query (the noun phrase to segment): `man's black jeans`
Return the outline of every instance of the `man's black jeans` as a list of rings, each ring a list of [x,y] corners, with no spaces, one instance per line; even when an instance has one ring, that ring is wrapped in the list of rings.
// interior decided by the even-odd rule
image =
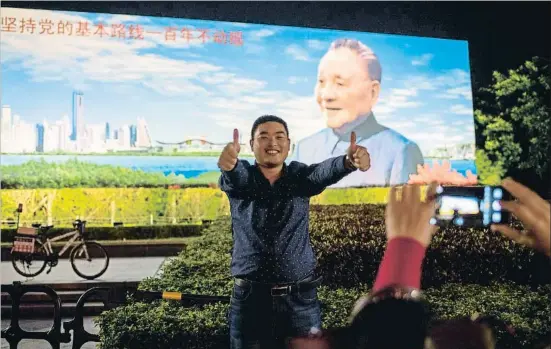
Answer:
[[[321,314],[316,287],[311,287],[295,289],[290,292],[280,289],[272,289],[273,285],[250,282],[234,282],[234,288],[232,294],[229,313],[230,333],[230,349],[247,349],[251,348],[260,349],[268,348],[273,349],[281,349],[286,348],[289,339],[300,336],[304,336],[321,330]],[[300,282],[310,281],[315,278],[311,277]]]

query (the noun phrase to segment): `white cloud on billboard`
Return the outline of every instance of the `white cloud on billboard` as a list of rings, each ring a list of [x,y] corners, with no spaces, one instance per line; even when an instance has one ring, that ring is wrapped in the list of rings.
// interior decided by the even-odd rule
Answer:
[[[311,59],[308,54],[308,51],[305,49],[296,44],[291,44],[285,49],[285,53],[291,56],[294,60],[301,61],[310,61]]]
[[[470,108],[464,105],[458,104],[457,104],[450,107],[450,112],[455,114],[462,115],[472,115],[473,113],[472,108]]]
[[[152,21],[147,17],[141,17],[130,15],[125,15],[118,14],[114,15],[99,15],[94,23],[98,23],[102,22],[111,25],[111,24],[132,23],[137,23],[135,22],[144,23],[149,23]]]
[[[308,48],[314,50],[327,50],[329,46],[329,44],[322,41],[318,40],[311,39],[306,41]]]
[[[467,100],[472,100],[472,92],[470,86],[465,85],[467,86],[462,86],[446,90],[443,94],[436,95],[437,98],[446,99],[456,99],[463,98]]]
[[[398,96],[416,96],[417,94],[417,90],[413,88],[409,89],[400,89],[394,88],[396,89],[391,89],[391,93]]]
[[[245,45],[245,52],[248,54],[259,54],[265,52],[266,48],[264,46],[257,44],[251,43],[247,43],[247,45]]]
[[[424,54],[419,57],[415,57],[412,61],[411,64],[414,66],[427,66],[434,56],[433,54],[427,53],[428,54]]]
[[[259,30],[250,31],[246,33],[246,39],[254,41],[259,41],[264,39],[265,38],[272,36],[276,33],[275,30],[267,29],[264,28]]]
[[[237,77],[232,77],[224,83],[218,86],[226,93],[232,95],[237,95],[246,93],[250,93],[262,89],[266,86],[266,82],[254,79]]]
[[[306,77],[294,76],[290,76],[287,80],[289,84],[294,85],[300,83],[304,83],[308,82],[308,78]]]

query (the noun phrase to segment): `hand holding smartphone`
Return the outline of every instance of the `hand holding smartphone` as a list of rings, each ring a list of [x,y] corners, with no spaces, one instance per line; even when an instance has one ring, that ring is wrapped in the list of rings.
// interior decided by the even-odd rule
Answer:
[[[440,226],[476,227],[478,228],[489,227],[493,224],[508,224],[511,220],[511,216],[509,212],[503,210],[500,204],[500,200],[510,200],[511,196],[502,186],[438,186],[436,193],[436,197],[437,207],[435,216],[431,219],[431,223]]]

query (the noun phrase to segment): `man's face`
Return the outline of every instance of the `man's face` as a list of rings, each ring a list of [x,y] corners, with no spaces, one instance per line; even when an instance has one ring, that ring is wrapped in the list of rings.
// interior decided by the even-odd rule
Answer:
[[[357,53],[347,48],[341,48],[329,51],[321,60],[318,69],[318,80],[315,89],[316,100],[326,120],[328,128],[338,128],[347,123],[354,121],[359,116],[370,112],[378,98],[380,86],[379,81],[372,81],[368,75],[366,61],[361,58]]]
[[[290,141],[283,125],[278,122],[266,122],[258,126],[254,134],[254,138],[250,142],[253,151],[257,162],[259,164],[266,167],[276,167],[283,164],[288,155],[290,145]]]

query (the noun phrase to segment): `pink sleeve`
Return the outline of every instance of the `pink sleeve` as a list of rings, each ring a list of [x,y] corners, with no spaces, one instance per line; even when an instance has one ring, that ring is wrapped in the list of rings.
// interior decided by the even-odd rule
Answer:
[[[426,248],[420,243],[412,238],[401,237],[392,239],[389,241],[382,261],[379,268],[373,290],[375,292],[391,285],[398,285],[408,287],[420,288],[422,263],[425,255]]]

